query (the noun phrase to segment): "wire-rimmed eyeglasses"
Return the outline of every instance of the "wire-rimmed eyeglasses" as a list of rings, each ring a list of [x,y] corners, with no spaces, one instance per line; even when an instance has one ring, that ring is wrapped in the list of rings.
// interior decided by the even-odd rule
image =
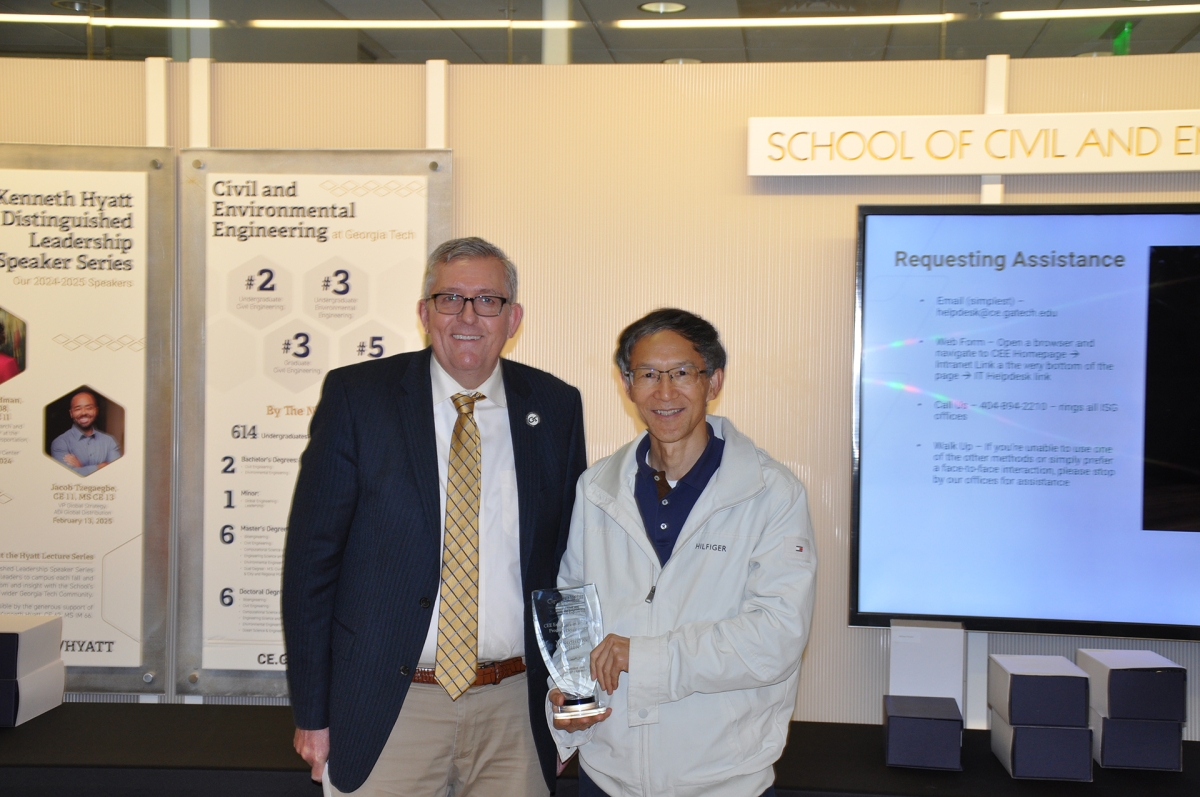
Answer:
[[[709,369],[701,369],[695,366],[688,365],[664,370],[646,367],[632,369],[625,374],[634,389],[651,389],[659,384],[663,375],[667,376],[672,384],[679,388],[685,389],[695,386],[698,382],[701,375],[709,375],[713,372]]]

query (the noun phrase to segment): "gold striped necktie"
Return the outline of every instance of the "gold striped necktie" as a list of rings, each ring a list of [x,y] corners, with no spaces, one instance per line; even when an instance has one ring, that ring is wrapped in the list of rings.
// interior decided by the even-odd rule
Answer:
[[[473,415],[474,404],[486,397],[477,392],[454,394],[452,400],[458,412],[451,440],[448,474],[435,677],[454,701],[473,685],[477,675],[478,624],[478,535],[481,482],[481,449],[479,431]]]

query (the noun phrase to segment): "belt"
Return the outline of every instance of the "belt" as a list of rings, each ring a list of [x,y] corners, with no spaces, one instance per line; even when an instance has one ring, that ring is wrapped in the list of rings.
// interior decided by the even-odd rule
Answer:
[[[496,684],[505,679],[525,671],[526,667],[522,657],[515,657],[503,661],[480,664],[477,669],[477,675],[472,687]],[[435,676],[435,668],[427,668],[417,667],[414,672],[412,683],[429,684],[437,684]]]

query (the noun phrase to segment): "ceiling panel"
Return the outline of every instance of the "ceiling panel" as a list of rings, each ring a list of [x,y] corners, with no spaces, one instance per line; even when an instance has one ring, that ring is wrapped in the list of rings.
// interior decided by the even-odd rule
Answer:
[[[887,41],[890,28],[886,26],[866,27],[837,27],[770,29],[749,29],[745,31],[746,44],[751,50],[764,49],[789,49],[795,51],[803,51],[807,49],[857,49],[868,48],[881,50]],[[810,57],[802,60],[815,60]]]
[[[618,50],[613,53],[617,63],[661,63],[667,59],[680,57],[695,58],[704,62],[724,62],[737,63],[747,61],[745,48],[734,48],[718,49],[690,48],[682,46],[668,49],[630,50]]]
[[[1002,10],[1107,7],[1122,9],[1122,18],[1135,22],[1131,42],[1133,53],[1200,52],[1200,15],[1143,16],[1147,7],[1185,3],[1200,9],[1200,0],[808,0],[692,0],[684,12],[662,18],[806,17],[815,15],[918,14],[946,11],[966,15],[962,21],[939,25],[920,25],[719,29],[617,29],[614,20],[653,18],[637,8],[638,0],[573,0],[573,18],[585,24],[570,33],[576,63],[636,63],[683,57],[712,61],[781,61],[976,58],[999,52],[1016,57],[1060,57],[1111,51],[1111,18],[1043,21],[998,21],[987,17]],[[322,37],[311,32],[265,32],[242,29],[212,32],[213,52],[218,58],[266,60],[355,60],[413,63],[440,57],[456,63],[504,63],[510,58],[507,32],[463,29],[434,31],[360,30],[347,51],[345,35],[328,36],[330,52],[322,54]],[[228,19],[279,18],[332,19],[504,19],[536,20],[543,13],[541,0],[209,0],[212,17]],[[86,50],[84,29],[72,26],[0,24],[0,54],[84,57]],[[153,55],[171,55],[170,34],[163,31],[117,29],[109,34],[97,29],[94,40],[98,57],[139,59]],[[165,0],[109,0],[110,11],[119,16],[165,16],[175,3]],[[533,64],[541,59],[541,31],[513,31],[512,61]],[[59,13],[45,0],[0,0],[0,10],[10,13]]]

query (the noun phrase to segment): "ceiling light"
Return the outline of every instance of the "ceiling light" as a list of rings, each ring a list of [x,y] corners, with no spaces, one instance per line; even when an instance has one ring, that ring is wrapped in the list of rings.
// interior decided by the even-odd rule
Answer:
[[[991,18],[1001,20],[1032,20],[1118,17],[1134,15],[1138,17],[1157,15],[1169,15],[1200,14],[1200,5],[1171,5],[1140,8],[1134,13],[1127,7],[1059,9],[1020,11],[1005,11],[994,14]]]
[[[305,20],[271,19],[234,23],[211,19],[166,18],[102,17],[78,15],[0,13],[0,23],[72,24],[114,28],[120,27],[143,28],[181,28],[210,29],[230,26],[281,29],[348,29],[353,30],[376,29],[489,29],[548,30],[581,28],[585,23],[571,20],[391,20]]]
[[[664,64],[699,64],[703,62],[699,59],[678,57],[676,58],[668,58],[663,61]]]
[[[919,14],[860,16],[761,18],[679,19],[634,19],[618,20],[614,23],[617,28],[731,28],[776,27],[841,26],[865,26],[938,24],[966,19],[966,14],[943,13],[939,14]],[[1189,6],[1199,13],[1200,6]]]
[[[217,28],[224,27],[226,23],[220,20],[198,19],[96,17],[77,15],[37,14],[19,14],[5,13],[0,15],[0,23],[78,24],[112,28],[121,27],[156,28]]]
[[[91,24],[102,27],[167,28],[196,28],[209,29],[225,27],[226,23],[222,20],[175,18],[91,18]]]
[[[638,6],[639,10],[647,13],[662,14],[669,14],[678,13],[686,10],[687,6],[684,4],[676,2],[647,2]]]
[[[248,27],[279,29],[349,29],[353,30],[386,29],[525,29],[539,30],[570,29],[583,27],[584,23],[571,20],[466,20],[462,19],[436,20],[382,20],[378,19],[334,20],[260,19],[245,23]]]
[[[81,2],[77,0],[53,0],[52,6],[66,10],[85,13],[93,13],[104,10],[104,7],[95,3],[87,2]]]

